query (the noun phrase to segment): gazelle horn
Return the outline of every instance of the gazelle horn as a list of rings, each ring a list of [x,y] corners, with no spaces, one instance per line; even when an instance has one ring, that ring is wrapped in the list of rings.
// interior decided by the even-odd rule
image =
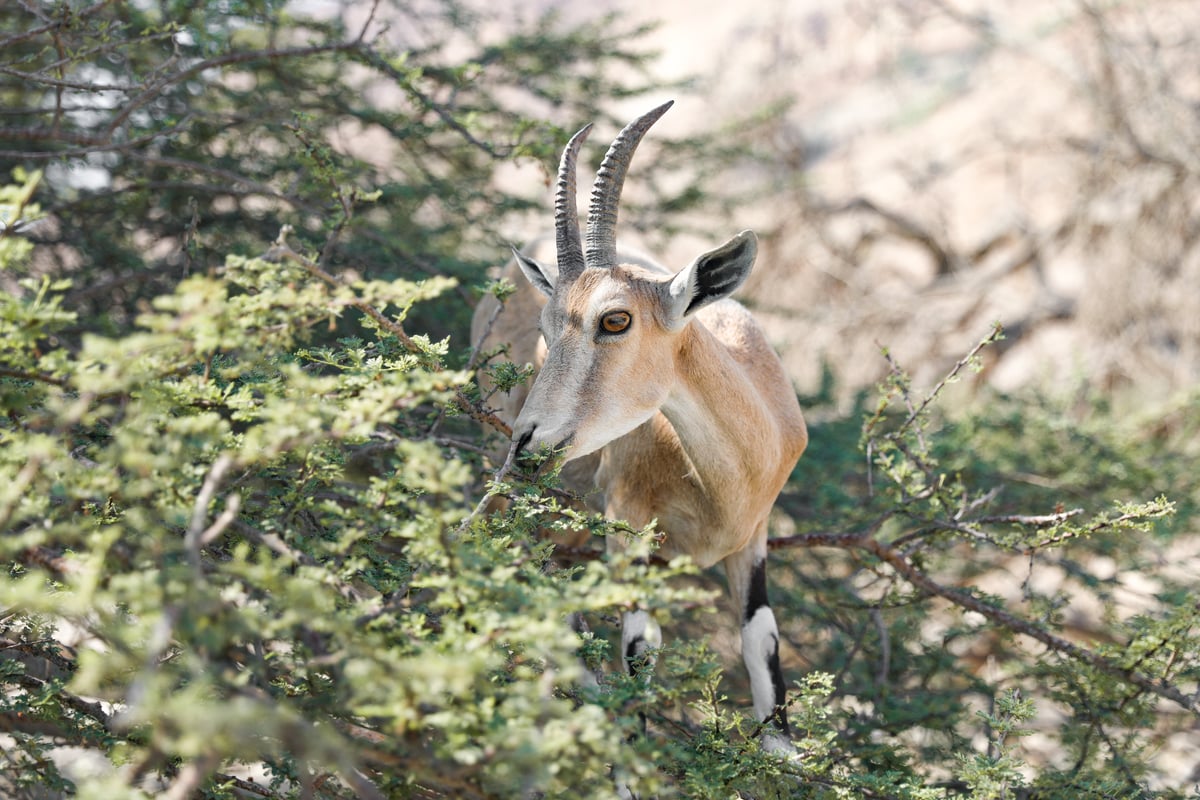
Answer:
[[[647,130],[672,106],[674,101],[668,101],[631,122],[621,131],[608,150],[599,169],[592,189],[587,224],[585,259],[588,265],[596,267],[612,267],[616,260],[616,246],[615,233],[620,195],[628,168],[634,152]]]
[[[555,222],[557,257],[560,279],[571,280],[583,270],[585,265],[580,233],[577,204],[576,163],[578,154],[593,125],[589,123],[572,137],[563,152],[558,171],[555,198]]]

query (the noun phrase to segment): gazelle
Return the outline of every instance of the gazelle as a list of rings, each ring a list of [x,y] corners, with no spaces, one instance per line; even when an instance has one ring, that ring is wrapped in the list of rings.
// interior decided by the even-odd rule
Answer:
[[[591,124],[572,137],[561,156],[555,196],[555,261],[515,250],[507,275],[521,271],[528,280],[496,316],[483,344],[510,343],[512,360],[533,362],[538,371],[530,389],[513,391],[498,412],[511,423],[517,449],[535,451],[548,444],[565,458],[564,480],[578,490],[596,490],[606,516],[641,527],[656,519],[664,557],[686,554],[702,569],[723,562],[739,617],[744,661],[749,675],[756,718],[775,725],[764,744],[785,749],[789,732],[775,618],[768,604],[766,569],[768,516],[779,493],[807,443],[806,426],[794,392],[780,362],[749,312],[729,297],[747,278],[756,257],[757,237],[745,230],[674,274],[644,257],[619,253],[614,239],[619,199],[630,160],[643,135],[672,105],[666,102],[626,126],[608,149],[593,185],[585,239],[581,239],[576,200],[576,161]],[[626,669],[632,671],[661,639],[657,626],[644,609],[622,615],[622,646]],[[496,301],[488,297],[475,312],[472,340],[479,341],[496,311]]]

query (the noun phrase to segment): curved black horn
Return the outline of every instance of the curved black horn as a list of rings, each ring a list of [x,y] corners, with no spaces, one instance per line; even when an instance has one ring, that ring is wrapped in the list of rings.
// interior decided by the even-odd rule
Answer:
[[[592,127],[590,123],[575,134],[569,141],[562,154],[558,171],[555,196],[555,222],[557,257],[560,280],[571,280],[581,272],[585,266],[580,233],[577,206],[576,162],[578,154]]]
[[[633,154],[645,133],[673,104],[673,100],[661,105],[631,122],[621,131],[608,150],[598,171],[591,194],[586,241],[586,262],[597,267],[611,267],[616,261],[615,233],[619,200],[626,174]]]

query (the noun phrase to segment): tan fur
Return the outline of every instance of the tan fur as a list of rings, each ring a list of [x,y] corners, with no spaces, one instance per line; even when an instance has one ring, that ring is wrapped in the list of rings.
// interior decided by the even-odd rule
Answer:
[[[671,275],[661,268],[648,268],[645,258],[635,257],[604,275],[589,269],[571,285],[564,336],[590,336],[596,309],[591,308],[593,293],[599,289],[618,295],[612,302],[632,312],[639,329],[635,347],[621,347],[629,341],[598,346],[613,349],[602,370],[580,378],[569,374],[574,364],[554,364],[553,382],[568,390],[572,380],[586,380],[579,403],[567,411],[581,416],[663,395],[665,401],[648,421],[589,455],[567,462],[563,481],[576,492],[589,493],[607,515],[639,527],[657,519],[665,557],[683,553],[705,568],[745,549],[765,550],[766,522],[773,503],[808,441],[802,413],[780,362],[746,308],[731,300],[722,300],[700,310],[678,331],[667,330],[654,316],[648,285]],[[507,342],[512,360],[544,370],[547,349],[536,326],[547,299],[526,281],[514,262],[502,273],[519,288],[508,300],[483,344],[486,349]],[[529,387],[519,387],[499,400],[499,416],[514,423],[530,394]],[[480,337],[497,304],[489,297],[476,308],[472,337]],[[543,240],[524,252],[540,261],[553,263],[553,248]]]

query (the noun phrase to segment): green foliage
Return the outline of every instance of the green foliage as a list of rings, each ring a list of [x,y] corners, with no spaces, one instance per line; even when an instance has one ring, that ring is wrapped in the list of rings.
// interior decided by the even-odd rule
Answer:
[[[821,479],[821,459],[802,458],[783,502],[798,530],[788,544],[813,548],[778,566],[794,569],[784,603],[794,614],[786,633],[813,666],[839,676],[834,699],[845,757],[864,771],[904,775],[906,780],[970,797],[1190,797],[1195,787],[1164,780],[1157,754],[1179,744],[1196,723],[1195,691],[1200,678],[1196,583],[1185,567],[1170,569],[1167,552],[1188,550],[1197,533],[1194,429],[1200,397],[1181,396],[1153,413],[1118,416],[1106,400],[1041,394],[1007,398],[982,391],[975,403],[950,413],[939,403],[942,388],[958,379],[998,332],[991,333],[927,395],[918,395],[896,362],[875,403],[861,402],[862,427],[840,418],[813,428],[812,438],[842,478],[833,488]],[[830,513],[837,514],[849,531],[829,535]]]
[[[1030,721],[1035,715],[1034,703],[1022,698],[1018,690],[1012,690],[996,698],[996,709],[994,713],[979,711],[978,715],[992,735],[987,754],[976,753],[969,756],[960,753],[960,774],[970,791],[972,800],[991,800],[1010,796],[1015,789],[1024,785],[1024,779],[1020,770],[1024,765],[1019,759],[1013,756],[1008,745],[1009,738],[1022,736],[1031,732],[1019,726]]]
[[[839,421],[814,429],[857,439],[874,460],[869,473],[833,494],[799,468],[785,507],[842,510],[863,531],[844,536],[817,574],[799,559],[776,559],[776,574],[803,567],[775,603],[789,630],[811,637],[812,664],[789,697],[797,753],[784,759],[759,749],[759,724],[741,713],[720,660],[700,642],[667,644],[651,684],[609,669],[614,612],[641,603],[666,623],[712,625],[710,592],[680,579],[691,567],[653,562],[654,535],[581,512],[555,494],[553,472],[491,483],[489,491],[510,499],[503,511],[468,515],[478,468],[464,443],[438,432],[469,376],[446,368],[447,344],[404,332],[410,311],[454,287],[447,279],[337,281],[279,239],[270,260],[230,256],[218,277],[192,276],[148,305],[129,334],[66,340],[68,281],[30,280],[28,259],[9,257],[2,268],[21,290],[0,300],[6,331],[0,546],[11,576],[0,588],[5,644],[3,718],[11,722],[13,791],[58,789],[88,796],[144,796],[158,781],[175,791],[229,798],[246,789],[246,770],[261,772],[268,796],[614,796],[614,778],[663,797],[874,797],[1147,796],[1156,741],[1194,714],[1183,691],[1200,677],[1195,587],[1163,582],[1160,607],[1122,617],[1108,583],[1090,574],[1085,553],[1111,554],[1120,537],[1189,530],[1194,487],[1163,479],[1183,502],[1131,500],[1164,444],[1130,450],[1134,437],[1110,424],[1074,427],[1082,449],[1125,461],[1129,484],[1103,483],[1118,498],[1087,513],[1058,507],[1037,516],[997,507],[993,469],[1076,469],[1053,438],[1001,437],[1008,418],[987,407],[957,418],[941,414],[935,395],[917,402],[898,367],[860,433]],[[1049,593],[1026,582],[1015,598],[955,586],[982,577],[1006,553],[1063,571],[1063,584]],[[628,545],[604,559],[560,564],[542,529],[626,538]],[[1104,603],[1109,644],[1079,645],[1065,637],[1072,594],[1086,592]],[[111,766],[90,777],[59,771],[55,741],[98,750]],[[1021,744],[1033,734],[1056,739],[1056,758],[1034,762]],[[979,676],[968,665],[980,645],[1001,668]],[[795,512],[800,544],[831,543],[804,530],[804,511]],[[600,626],[580,638],[566,623],[573,614]],[[979,435],[994,443],[994,462],[968,444]],[[1045,710],[1070,719],[1055,732],[1044,727]],[[600,672],[599,687],[588,688],[584,667]],[[328,327],[358,329],[330,342]],[[651,734],[630,740],[645,718]],[[1030,405],[1031,425],[1049,423]]]
[[[437,367],[444,349],[419,340],[414,352],[385,335],[312,348],[313,331],[343,310],[364,302],[402,310],[445,289],[444,282],[378,281],[331,289],[290,264],[230,257],[223,278],[191,277],[139,317],[139,330],[121,338],[86,336],[78,352],[47,348],[48,337],[66,321],[57,302],[65,286],[2,298],[3,318],[33,320],[22,339],[10,338],[3,382],[12,401],[3,427],[2,554],[12,574],[0,588],[8,646],[40,665],[65,660],[47,628],[71,624],[78,639],[61,679],[45,682],[7,661],[5,710],[55,724],[67,740],[101,746],[115,762],[157,771],[159,762],[203,764],[210,770],[262,760],[275,778],[312,788],[311,770],[329,771],[323,796],[353,795],[361,763],[404,765],[377,780],[380,791],[399,794],[466,784],[505,794],[526,785],[557,793],[606,775],[607,765],[630,760],[621,726],[594,702],[581,705],[557,691],[579,679],[575,638],[563,620],[569,612],[608,609],[647,599],[666,610],[691,596],[665,582],[678,571],[624,561],[548,571],[549,549],[533,534],[544,510],[518,501],[503,520],[464,524],[473,470],[429,438],[429,426],[466,377]],[[49,786],[63,784],[35,737],[20,749]],[[210,796],[232,796],[216,782],[205,783]],[[182,782],[188,770],[166,766]]]
[[[435,0],[422,4],[383,0],[357,12],[332,3],[307,15],[284,3],[57,3],[0,5],[0,107],[0,176],[19,166],[45,169],[39,196],[52,224],[38,228],[36,238],[57,276],[77,279],[71,301],[88,329],[126,330],[145,301],[170,291],[180,277],[218,270],[229,253],[262,253],[285,223],[321,245],[321,266],[384,280],[445,275],[473,285],[531,213],[544,210],[542,192],[520,195],[501,189],[493,174],[503,164],[537,165],[552,175],[565,134],[588,120],[616,126],[603,101],[657,89],[646,75],[645,29],[612,15],[570,22],[553,12],[540,16],[507,5]],[[642,206],[630,206],[627,221],[667,232],[684,220],[664,195],[681,174],[719,168],[740,156],[734,146],[712,153],[716,131],[665,144],[671,160],[646,159],[638,174],[654,196]],[[438,339],[465,326],[470,307],[458,293],[415,308],[414,327]],[[715,201],[693,190],[683,209]]]
[[[20,4],[0,9],[5,121],[0,141],[0,265],[0,550],[8,575],[0,584],[0,793],[15,797],[616,797],[618,778],[643,796],[715,798],[1194,798],[1196,787],[1167,784],[1155,759],[1196,726],[1200,633],[1196,579],[1172,563],[1199,532],[1200,396],[1192,394],[1132,415],[1095,396],[978,394],[951,410],[941,396],[1001,334],[997,328],[924,396],[900,367],[850,415],[825,414],[780,503],[780,523],[795,530],[772,556],[772,601],[782,625],[795,753],[783,758],[762,750],[739,672],[710,642],[716,591],[690,564],[654,559],[655,534],[586,513],[557,487],[554,469],[482,481],[488,445],[464,417],[487,411],[462,364],[473,358],[503,392],[527,379],[528,369],[473,351],[461,333],[469,294],[515,218],[544,202],[499,191],[493,170],[517,159],[553,165],[564,131],[513,109],[541,107],[564,128],[603,116],[597,105],[647,88],[637,33],[615,17],[568,24],[554,14],[502,26],[503,10],[381,3],[367,28],[300,16],[279,3]],[[650,184],[688,187],[625,216],[651,226],[702,201],[693,181],[657,181],[669,171],[710,175],[741,153],[698,136],[666,149],[649,169]],[[628,677],[612,662],[618,613],[637,605],[651,609],[668,633],[652,682]],[[582,537],[592,548],[556,548],[545,532]],[[379,153],[343,146],[355,133],[378,137]],[[495,283],[486,290],[503,302],[512,287]],[[485,491],[504,507],[473,506]],[[626,545],[601,556],[605,537]]]

